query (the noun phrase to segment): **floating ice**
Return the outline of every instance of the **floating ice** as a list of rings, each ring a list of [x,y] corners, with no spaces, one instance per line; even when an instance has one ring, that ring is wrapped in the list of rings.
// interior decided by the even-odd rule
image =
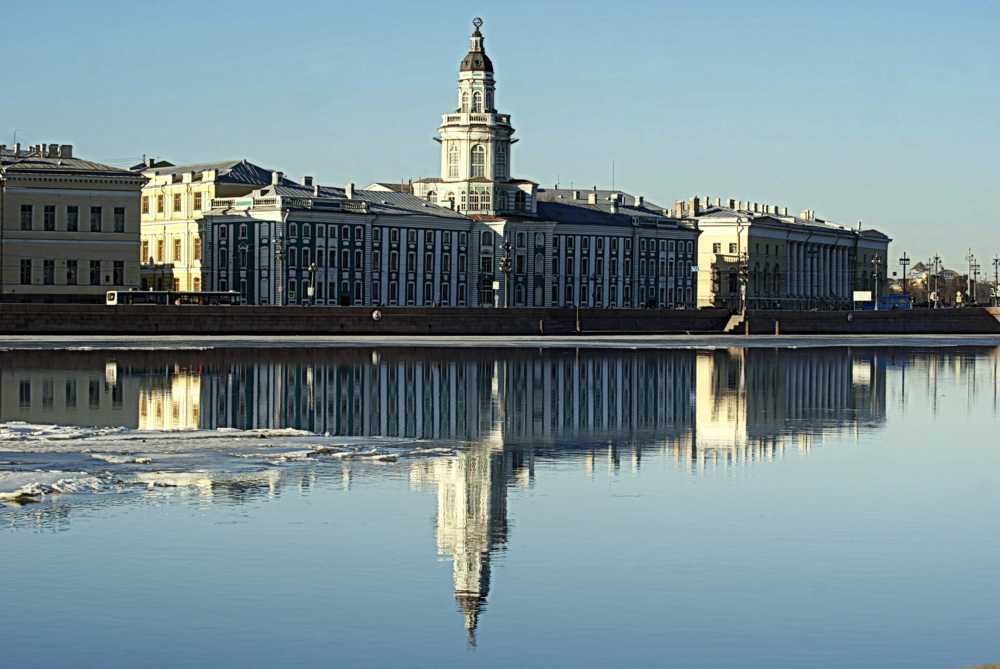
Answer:
[[[152,461],[151,458],[145,457],[138,457],[127,455],[104,454],[92,453],[90,457],[113,464],[148,464]]]

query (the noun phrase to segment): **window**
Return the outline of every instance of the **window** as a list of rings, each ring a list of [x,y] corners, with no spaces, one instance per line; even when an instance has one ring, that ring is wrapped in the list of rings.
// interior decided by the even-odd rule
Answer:
[[[526,195],[524,191],[518,190],[515,195],[514,209],[518,211],[523,211],[527,209],[527,199]]]
[[[56,207],[53,205],[45,205],[43,213],[43,229],[47,231],[54,231],[56,228]]]
[[[629,252],[632,250],[632,239],[625,239],[624,242],[624,251]]]
[[[157,239],[157,247],[156,262],[163,262],[164,258],[164,241],[161,239]]]
[[[301,258],[302,260],[302,267],[305,268],[309,267],[310,263],[310,249],[306,248],[302,250]],[[245,249],[244,251],[244,258],[245,256]],[[243,265],[243,263],[240,264]]]
[[[389,287],[389,292],[388,299],[394,302],[398,300],[398,284],[395,282],[390,282]]]
[[[427,198],[428,202],[437,204],[437,195],[435,191],[429,191],[427,194]]]
[[[425,231],[425,245],[433,245],[434,241],[434,235],[433,231],[427,230],[429,231]]]
[[[66,263],[67,268],[66,271],[66,285],[77,285],[78,281],[78,260],[67,260]]]
[[[378,304],[381,300],[380,283],[376,281],[372,285],[372,299],[374,303]]]
[[[113,211],[113,231],[117,233],[121,233],[125,232],[125,207],[115,207]]]
[[[525,274],[526,270],[526,259],[525,255],[517,254],[515,261],[515,274]]]
[[[645,239],[641,239],[639,245],[639,249],[642,253],[643,252],[647,250],[647,243]]]
[[[459,273],[466,273],[467,269],[466,256],[465,254],[460,254],[458,262],[458,269]]]
[[[728,245],[729,253],[736,253],[737,251],[737,244],[735,243],[731,243]]]
[[[443,283],[441,287],[441,301],[446,305],[450,300],[450,287],[448,283]]]
[[[33,205],[27,204],[21,204],[21,210],[20,223],[21,230],[33,230]]]
[[[193,198],[193,209],[196,211],[201,211],[203,207],[203,194],[200,192],[195,192]]]
[[[646,274],[646,268],[647,268],[645,259],[641,259],[643,260],[640,260],[640,276],[645,276]]]
[[[433,253],[429,252],[425,254],[424,271],[432,271],[433,267]]]
[[[228,228],[225,226],[221,226],[219,229],[219,238],[222,239],[226,239],[227,237]],[[292,226],[294,230],[294,223]]]
[[[341,265],[341,269],[346,270],[350,270],[350,253],[348,249],[343,249],[341,254],[341,258],[342,262]]]
[[[600,275],[603,275],[603,258],[598,258],[595,260],[596,268],[596,273]]]
[[[125,278],[124,261],[113,261],[113,284],[118,286],[125,285]]]
[[[493,246],[493,233],[490,231],[483,231],[481,234],[481,246]]]
[[[460,284],[458,287],[458,295],[457,297],[459,304],[464,304],[466,299],[466,288],[465,284]]]
[[[150,201],[149,203],[150,197],[148,196],[143,196],[141,203],[141,213],[144,215],[148,215],[150,212]]]
[[[102,207],[91,207],[91,217],[90,232],[102,232]]]
[[[193,259],[196,261],[200,261],[202,257],[202,243],[200,237],[196,237],[194,240],[194,255]]]
[[[485,158],[486,154],[485,149],[482,145],[476,145],[472,147],[471,154],[471,177],[485,177]]]
[[[630,276],[632,273],[632,267],[630,259],[625,259],[623,266],[624,268],[624,272],[625,276]]]
[[[585,276],[589,274],[589,258],[584,257],[581,261],[581,275]]]
[[[463,92],[461,98],[461,113],[469,113],[469,96],[468,92]]]
[[[612,238],[610,244],[610,249],[613,253],[618,251],[618,239],[616,238]]]
[[[559,272],[559,261],[558,257],[552,257],[551,270],[553,275],[558,276]]]
[[[721,253],[721,243],[713,243],[712,248],[712,252],[715,253]]]
[[[398,257],[398,253],[393,250],[390,254],[390,268],[389,266],[390,271],[398,271],[399,267]]]
[[[581,249],[586,251],[589,250],[590,246],[590,238],[588,237],[583,237],[581,241]]]
[[[517,248],[521,249],[526,248],[526,233],[522,232],[518,232],[516,236],[516,242]]]
[[[90,271],[90,285],[101,285],[101,261],[90,261],[89,265]]]
[[[496,155],[496,179],[502,179],[506,178],[507,170],[507,154],[504,145],[497,146]]]
[[[473,95],[472,113],[482,113],[482,93],[477,91]]]
[[[412,282],[408,282],[406,286],[406,298],[408,302],[415,302],[415,284]]]
[[[688,253],[691,253],[693,250],[693,246],[691,241],[686,242],[686,248]]]
[[[574,273],[574,260],[571,256],[566,259],[566,274],[571,277]]]
[[[20,283],[23,285],[30,285],[32,281],[32,259],[20,259]]]
[[[675,242],[671,240],[671,241],[668,242],[668,249],[669,251],[673,252],[675,248]],[[721,251],[721,244],[720,246],[720,253]]]
[[[228,253],[226,249],[220,249],[219,254],[219,269],[224,271],[228,269]],[[291,259],[290,265],[294,264],[294,249],[289,251],[289,255]]]
[[[491,92],[487,91],[486,96],[486,100],[484,110],[487,113],[491,113],[493,110],[493,97]]]
[[[416,269],[415,264],[416,266],[416,259],[415,261],[416,254],[411,252],[407,254],[407,259],[406,272],[414,272]]]
[[[157,197],[157,212],[161,214],[165,213],[165,195],[159,194]]]
[[[354,269],[359,270],[363,269],[362,251],[358,250],[354,253],[355,259]]]
[[[568,306],[573,304],[573,285],[567,285],[565,291],[565,300]]]
[[[182,195],[178,193],[173,195],[173,213],[178,214],[182,213]]]
[[[407,242],[411,244],[416,244],[416,230],[407,230]]]
[[[390,230],[390,242],[395,243],[399,243],[399,229],[394,228]]]
[[[459,148],[457,144],[453,144],[449,149],[448,158],[448,174],[449,178],[457,178],[459,175],[459,165],[460,159]]]
[[[541,253],[535,254],[534,269],[535,274],[542,274],[544,271],[544,257]]]
[[[480,272],[488,274],[493,272],[493,260],[492,256],[482,256],[480,260]]]
[[[372,263],[373,267],[377,272],[381,267],[380,252],[376,250],[372,255]]]
[[[354,237],[355,241],[362,241],[364,236],[364,228],[360,227],[355,228]]]
[[[239,269],[245,269],[248,265],[248,253],[246,248],[239,248],[239,253],[238,257],[239,261]]]
[[[612,276],[617,276],[617,272],[618,264],[617,258],[611,258],[609,264],[610,272]]]
[[[67,218],[66,227],[67,231],[74,232],[78,231],[79,227],[79,206],[67,206]]]
[[[524,287],[522,284],[518,284],[515,288],[515,305],[524,305]]]
[[[200,277],[194,277],[193,280],[192,286],[194,291],[201,291],[201,281]]]
[[[458,240],[459,245],[467,245],[468,241],[468,237],[466,232],[460,232],[459,235],[459,242]]]
[[[298,225],[295,223],[291,223],[289,226],[289,237],[298,237]]]
[[[181,262],[181,239],[175,237],[173,245],[173,258],[174,262]]]
[[[424,299],[425,303],[431,302],[433,298],[432,295],[433,287],[432,283],[427,282],[429,283],[425,283],[424,290]]]

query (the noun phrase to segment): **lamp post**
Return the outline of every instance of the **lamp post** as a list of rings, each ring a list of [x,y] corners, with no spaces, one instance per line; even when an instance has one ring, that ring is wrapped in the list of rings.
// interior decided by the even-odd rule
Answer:
[[[908,295],[907,290],[907,267],[911,262],[907,255],[905,251],[902,256],[899,260],[899,263],[902,268],[902,291],[904,296]]]
[[[316,263],[312,263],[308,268],[310,275],[310,284],[307,293],[308,301],[310,306],[314,305],[313,304],[313,297],[315,294],[315,283],[314,279],[317,266]]]
[[[286,269],[284,263],[286,255],[287,247],[286,239],[283,234],[278,233],[272,240],[273,250],[275,261],[275,279],[278,284],[277,288],[278,296],[278,306],[285,306],[285,273]]]
[[[512,244],[507,238],[501,245],[505,255],[501,259],[498,265],[499,270],[505,275],[504,290],[504,308],[509,308],[509,298],[510,276],[513,271],[511,254]]]
[[[738,276],[740,292],[740,313],[744,315],[747,308],[748,270],[748,253],[744,251],[740,253],[739,267]]]
[[[873,259],[872,285],[873,289],[874,307],[875,311],[879,309],[879,304],[878,300],[880,292],[881,266],[881,258],[877,253]]]
[[[992,262],[994,269],[994,289],[993,302],[994,306],[998,306],[998,297],[1000,297],[1000,256],[995,256]]]
[[[978,275],[980,274],[981,266],[978,261],[974,260],[972,267],[972,290],[971,294],[972,302],[978,304],[977,291]]]

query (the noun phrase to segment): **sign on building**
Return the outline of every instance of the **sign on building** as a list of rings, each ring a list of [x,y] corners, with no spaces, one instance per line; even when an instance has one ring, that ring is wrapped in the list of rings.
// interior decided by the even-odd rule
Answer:
[[[853,302],[867,302],[872,301],[872,291],[853,291]]]

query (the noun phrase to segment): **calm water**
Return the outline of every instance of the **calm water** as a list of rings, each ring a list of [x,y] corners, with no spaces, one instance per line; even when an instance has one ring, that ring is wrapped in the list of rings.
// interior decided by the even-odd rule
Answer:
[[[0,360],[0,420],[152,430],[288,427],[336,435],[410,437],[457,448],[457,455],[377,464],[321,458],[278,465],[251,462],[239,469],[206,464],[199,485],[118,494],[58,495],[36,504],[0,509],[0,654],[3,666],[300,667],[330,666],[951,667],[1000,660],[1000,456],[997,385],[998,349],[739,349],[698,351],[309,349],[153,352],[5,352]],[[0,453],[0,470],[77,467],[85,458],[71,454]],[[155,456],[148,468],[182,467]]]

